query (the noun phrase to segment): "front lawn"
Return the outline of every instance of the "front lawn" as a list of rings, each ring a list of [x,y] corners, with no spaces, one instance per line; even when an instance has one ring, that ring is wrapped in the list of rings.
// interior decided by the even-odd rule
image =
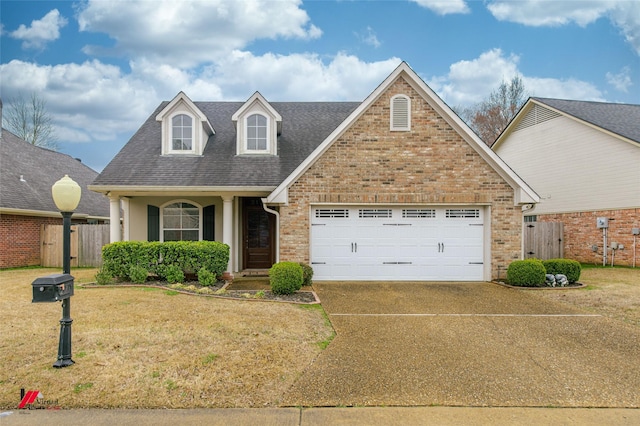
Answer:
[[[56,370],[52,366],[57,357],[62,308],[60,303],[31,303],[34,278],[54,273],[60,273],[60,269],[19,269],[0,271],[0,287],[3,295],[0,308],[0,409],[16,409],[20,399],[20,389],[39,390],[47,401],[56,401],[61,408],[102,407],[152,408],[251,407],[277,406],[282,395],[318,355],[324,342],[330,341],[333,331],[319,305],[304,306],[267,302],[261,303],[178,294],[170,290],[142,288],[76,288],[71,302],[73,366]],[[96,269],[71,269],[77,284],[94,281]]]
[[[582,271],[579,281],[587,286],[585,288],[579,289],[544,291],[537,293],[542,297],[567,303],[592,312],[621,320],[634,325],[640,326],[640,268],[582,265]]]

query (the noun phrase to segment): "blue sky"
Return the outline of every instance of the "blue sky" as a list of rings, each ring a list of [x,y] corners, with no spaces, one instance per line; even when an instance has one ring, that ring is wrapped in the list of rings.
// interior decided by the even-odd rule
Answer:
[[[503,81],[520,75],[530,96],[640,104],[640,1],[636,0],[480,0],[347,1],[249,0],[6,1],[0,1],[1,38],[0,91],[5,107],[14,97],[34,92],[44,99],[55,124],[60,151],[79,158],[98,172],[106,165],[160,103],[183,91],[194,101],[219,100],[243,101],[259,90],[269,101],[361,101],[404,60],[452,107],[466,107],[481,101]]]

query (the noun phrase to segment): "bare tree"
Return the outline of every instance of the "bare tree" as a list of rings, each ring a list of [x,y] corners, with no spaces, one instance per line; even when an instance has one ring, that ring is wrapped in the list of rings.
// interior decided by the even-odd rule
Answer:
[[[34,92],[27,100],[24,96],[18,96],[14,98],[10,99],[7,111],[3,114],[6,124],[6,128],[17,136],[34,145],[54,150],[58,149],[57,139],[51,117],[46,108],[46,102]]]
[[[510,82],[503,81],[498,88],[489,95],[489,98],[470,108],[464,109],[459,112],[460,115],[487,145],[491,145],[502,132],[524,104],[528,97],[525,92],[524,84],[519,76],[515,76]]]

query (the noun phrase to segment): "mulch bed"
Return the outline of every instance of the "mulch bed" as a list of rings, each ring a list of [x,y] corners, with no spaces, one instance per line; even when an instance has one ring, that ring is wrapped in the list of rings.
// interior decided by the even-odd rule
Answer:
[[[87,288],[116,287],[147,287],[158,288],[181,293],[208,297],[227,298],[239,300],[266,301],[270,301],[303,304],[316,304],[320,302],[316,294],[311,290],[301,290],[292,294],[282,295],[276,294],[262,286],[254,290],[250,289],[246,289],[246,285],[239,289],[233,289],[233,282],[219,281],[210,286],[204,287],[197,281],[185,281],[182,286],[178,287],[173,286],[167,282],[159,280],[154,277],[150,277],[146,283],[140,284],[128,282],[121,282],[105,285],[100,285],[93,283],[83,284],[82,287]],[[206,289],[207,293],[202,293],[202,289]]]
[[[577,289],[586,287],[586,285],[578,282],[567,285],[563,287],[559,286],[554,287],[546,286],[514,286],[509,284],[502,281],[491,281],[494,283],[505,287],[517,289],[528,290],[556,290]]]

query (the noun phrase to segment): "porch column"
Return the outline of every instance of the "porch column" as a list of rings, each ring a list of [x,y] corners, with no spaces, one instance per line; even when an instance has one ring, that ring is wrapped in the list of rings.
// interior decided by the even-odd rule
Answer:
[[[122,241],[130,241],[130,198],[122,197],[121,200],[123,216],[122,219]]]
[[[230,254],[229,263],[227,266],[227,272],[233,272],[233,261],[235,254],[235,248],[233,244],[233,204],[234,196],[222,196],[223,204],[223,235],[222,242],[230,246]]]
[[[120,220],[120,198],[121,197],[109,194],[110,206],[110,243],[121,241]]]

